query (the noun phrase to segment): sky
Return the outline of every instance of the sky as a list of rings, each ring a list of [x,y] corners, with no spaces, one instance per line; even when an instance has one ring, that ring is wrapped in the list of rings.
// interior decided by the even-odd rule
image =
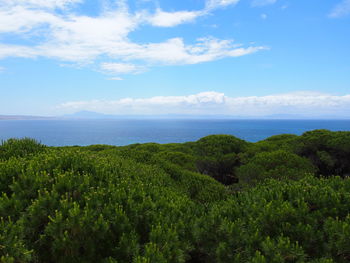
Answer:
[[[350,118],[350,0],[132,0],[0,0],[0,115],[35,115],[48,116],[68,114],[84,110],[109,114],[134,115],[174,114],[247,116],[294,115],[302,116]]]

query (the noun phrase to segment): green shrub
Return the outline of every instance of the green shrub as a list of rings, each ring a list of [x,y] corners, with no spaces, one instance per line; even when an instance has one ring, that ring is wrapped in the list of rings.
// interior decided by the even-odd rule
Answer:
[[[268,139],[257,147],[230,136],[210,136],[193,143],[161,145],[156,144],[134,145],[123,147],[94,146],[86,147],[45,147],[34,143],[35,147],[19,146],[24,142],[12,141],[3,143],[0,165],[0,262],[83,262],[136,263],[169,262],[173,263],[250,262],[283,262],[344,263],[350,261],[350,179],[339,177],[317,177],[310,175],[319,163],[333,168],[339,166],[342,172],[346,171],[348,163],[342,164],[348,152],[348,134],[319,131],[301,136],[279,136]],[[236,175],[237,171],[242,182],[250,183],[250,187],[234,191],[213,179],[214,175],[220,176]],[[198,161],[202,161],[202,174],[198,172]],[[289,141],[294,141],[285,147],[281,147]]]
[[[333,132],[326,130],[314,130],[316,131],[305,132],[299,139],[295,151],[296,153],[309,159],[318,169],[318,175],[331,176],[336,175],[345,177],[350,175],[350,165],[349,161],[350,151],[350,132]]]
[[[226,185],[230,185],[237,182],[236,174],[235,176],[234,172],[234,168],[240,164],[240,159],[238,154],[245,150],[247,146],[246,142],[237,138],[233,136],[227,135],[211,135],[201,139],[196,142],[195,149],[197,155],[197,159],[196,163],[197,169],[200,173],[209,175],[218,181]]]
[[[284,181],[268,180],[254,188],[238,193],[228,200],[212,205],[206,215],[198,219],[194,232],[195,240],[195,247],[191,254],[201,258],[201,262],[348,262],[349,243],[350,181],[339,178],[325,179],[319,179],[309,176],[299,181]]]
[[[46,147],[44,145],[33,139],[28,138],[25,138],[21,139],[9,139],[5,141],[2,141],[0,147],[0,160],[6,160],[12,157],[23,157],[31,154],[35,154],[43,151]]]
[[[287,180],[287,179],[298,180],[302,178],[307,174],[313,174],[316,170],[308,160],[290,152],[280,150],[278,151],[270,152],[266,152],[260,153],[256,155],[244,165],[240,166],[237,170],[237,174],[240,182],[246,184],[255,184],[266,179],[270,179]]]

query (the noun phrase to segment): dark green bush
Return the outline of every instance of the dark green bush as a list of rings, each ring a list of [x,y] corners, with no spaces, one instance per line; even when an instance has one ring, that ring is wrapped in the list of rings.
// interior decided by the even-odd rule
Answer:
[[[230,135],[211,135],[200,139],[196,143],[195,147],[196,151],[199,156],[219,156],[228,154],[233,153],[238,153],[244,151],[248,143],[242,140]]]
[[[240,165],[240,159],[238,153],[243,152],[246,148],[248,144],[244,141],[237,138],[233,136],[227,135],[211,135],[201,139],[197,141],[195,147],[195,151],[197,155],[197,159],[196,164],[197,168],[200,173],[206,174],[212,177],[218,181],[226,185],[230,185],[237,182],[237,178],[234,172],[234,168]]]
[[[79,147],[45,147],[32,140],[9,140],[1,145],[0,177],[0,262],[92,262],[175,263],[250,262],[259,263],[282,262],[344,263],[350,261],[350,179],[343,175],[348,172],[349,133],[344,132],[315,131],[299,136],[276,136],[255,144],[250,144],[231,136],[209,136],[193,143],[161,145],[157,144],[137,144],[124,147],[101,146]],[[235,191],[218,182],[230,176],[234,178],[238,174],[242,183],[249,183],[250,187]],[[311,175],[315,171],[340,174],[344,177],[319,177]]]
[[[181,152],[166,151],[162,151],[154,155],[153,158],[156,162],[161,159],[167,161],[171,163],[179,166],[184,169],[192,171],[196,171],[195,158],[193,155],[188,154]]]
[[[326,130],[317,130],[313,131],[307,132],[300,137],[295,151],[296,153],[309,159],[318,169],[318,175],[331,176],[335,175],[342,176],[350,176],[350,164],[349,160],[350,152],[350,132],[333,132]]]
[[[350,180],[344,180],[340,178],[320,179],[309,176],[299,181],[283,181],[268,180],[256,187],[239,193],[227,200],[211,206],[209,213],[198,220],[194,230],[195,236],[195,250],[194,255],[202,257],[200,262],[348,262],[349,250],[349,235],[350,191]]]
[[[279,150],[280,151],[267,152],[263,152],[256,155],[244,165],[240,166],[237,170],[237,174],[240,182],[248,184],[255,184],[263,180],[271,178],[281,180],[285,180],[289,179],[294,180],[298,180],[302,178],[307,174],[313,174],[317,170],[313,166],[307,159],[290,152]]]
[[[23,157],[31,154],[35,154],[41,152],[45,149],[45,146],[37,141],[33,139],[28,138],[18,139],[12,138],[14,139],[9,139],[5,141],[2,141],[0,147],[0,160],[6,160],[12,157]]]

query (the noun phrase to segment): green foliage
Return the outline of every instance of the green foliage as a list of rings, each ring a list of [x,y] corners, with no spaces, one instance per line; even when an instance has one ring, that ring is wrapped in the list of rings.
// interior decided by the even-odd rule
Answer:
[[[212,177],[218,181],[226,185],[230,185],[237,182],[237,179],[234,173],[234,168],[240,164],[238,154],[232,153],[223,155],[214,157],[210,156],[200,157],[197,159],[196,164],[197,168],[200,173],[208,175]]]
[[[322,131],[307,132],[301,136],[286,135],[274,136],[253,145],[231,136],[219,135],[205,137],[198,141],[181,144],[136,144],[123,147],[96,145],[85,147],[46,147],[31,139],[12,139],[2,143],[0,153],[0,262],[82,262],[137,263],[234,262],[277,263],[282,262],[344,263],[350,261],[350,181],[345,174],[349,173],[350,133]],[[241,183],[228,187],[224,185],[233,183],[238,175]],[[312,176],[316,171],[329,177]],[[332,173],[343,177],[331,177]]]
[[[1,219],[0,224],[0,262],[30,262],[32,258],[31,255],[34,251],[29,251],[25,246],[23,240],[23,229],[20,224],[16,224],[10,220],[5,221],[4,219]]]
[[[21,139],[10,139],[6,141],[2,141],[0,145],[0,160],[6,160],[12,157],[24,157],[28,155],[37,153],[42,152],[45,148],[45,146],[33,139],[28,138],[25,138]]]
[[[278,135],[272,136],[262,141],[252,144],[250,144],[248,148],[245,152],[245,155],[247,155],[247,157],[251,157],[258,153],[264,152],[268,152],[280,150],[284,150],[289,152],[293,152],[294,149],[297,142],[299,138],[297,135],[287,134],[281,134],[283,135]]]
[[[167,151],[163,151],[153,156],[153,158],[156,162],[159,160],[164,160],[181,167],[182,168],[191,171],[196,171],[195,161],[195,157],[192,155],[181,152]]]
[[[237,170],[238,178],[241,183],[251,184],[255,184],[263,180],[271,178],[281,180],[291,179],[294,180],[298,180],[302,178],[307,174],[315,172],[315,169],[309,161],[305,158],[299,156],[293,153],[281,150],[270,152],[263,152],[256,155],[244,165],[240,166]]]
[[[97,152],[106,150],[115,148],[115,146],[105,145],[91,145],[86,147],[85,146],[84,150],[93,151]]]
[[[233,136],[229,135],[211,135],[200,139],[196,143],[195,150],[199,156],[220,156],[232,153],[238,153],[243,151],[247,145],[246,142]]]
[[[222,183],[226,185],[230,185],[237,182],[237,179],[234,173],[234,168],[240,164],[240,161],[238,153],[242,152],[248,144],[244,141],[229,135],[211,135],[206,137],[205,137],[196,142],[195,151],[198,155],[196,165],[199,172],[210,176]]]
[[[310,176],[298,181],[282,181],[269,180],[249,190],[238,193],[227,200],[213,205],[207,215],[198,220],[195,230],[196,255],[201,255],[201,262],[342,262],[348,262],[349,240],[348,227],[350,208],[350,180],[344,180],[340,178],[324,179],[318,179]]]
[[[169,249],[161,245],[161,250],[167,262],[171,258],[178,258],[178,254],[184,256],[188,246],[185,238],[188,226],[183,223],[193,221],[191,216],[200,211],[186,194],[178,191],[172,182],[171,177],[155,166],[148,166],[115,157],[102,157],[70,150],[57,150],[38,155],[29,160],[23,160],[24,166],[14,177],[7,194],[4,194],[0,201],[0,213],[3,217],[3,222],[9,229],[13,223],[9,218],[15,219],[15,226],[22,230],[18,236],[9,231],[5,231],[2,235],[0,247],[7,248],[0,253],[2,257],[12,256],[16,261],[20,259],[16,250],[34,251],[31,255],[33,260],[38,262],[73,262],[98,262],[112,257],[119,262],[130,262],[139,256],[143,256],[149,244],[163,238],[172,239],[176,236],[179,240],[178,244],[169,243]],[[156,226],[171,226],[173,233],[168,238],[169,232],[156,232]],[[13,238],[19,238],[18,242],[12,242]],[[30,258],[22,262],[31,262]]]
[[[300,137],[296,148],[296,153],[306,157],[318,168],[318,174],[325,176],[339,175],[340,176],[350,176],[350,164],[349,160],[350,152],[350,132],[333,132],[326,130],[316,130],[314,131],[306,132]]]

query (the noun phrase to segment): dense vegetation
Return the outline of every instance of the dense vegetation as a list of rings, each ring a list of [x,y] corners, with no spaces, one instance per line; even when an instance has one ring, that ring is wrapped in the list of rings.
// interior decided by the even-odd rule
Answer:
[[[121,147],[98,145],[83,147],[47,147],[31,139],[13,139],[3,142],[0,147],[0,262],[132,262],[136,263],[195,262],[250,262],[254,263],[305,262],[350,262],[350,145],[350,132],[332,132],[325,130],[315,130],[299,136],[291,135],[278,135],[256,143],[249,143],[229,135],[212,135],[190,143],[160,145],[155,143],[137,144]]]

